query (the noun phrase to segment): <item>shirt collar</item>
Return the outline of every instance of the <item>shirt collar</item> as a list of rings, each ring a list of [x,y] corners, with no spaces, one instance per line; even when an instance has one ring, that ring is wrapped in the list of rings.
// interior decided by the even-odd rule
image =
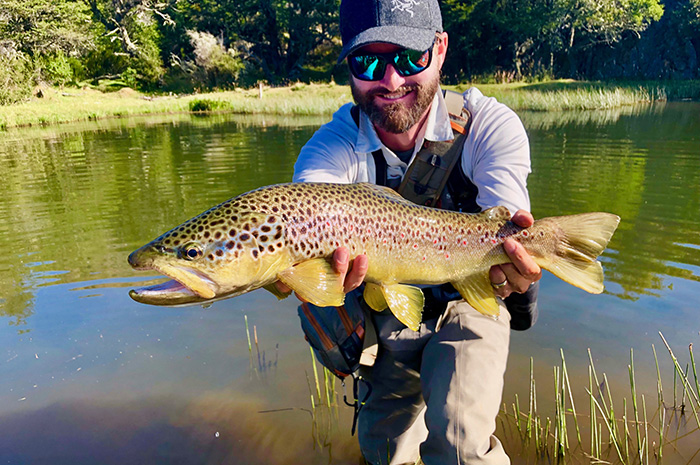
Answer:
[[[429,114],[422,132],[418,135],[417,146],[422,146],[423,140],[440,141],[453,140],[453,134],[447,109],[441,90],[439,89],[434,97]],[[356,144],[356,148],[357,152],[370,153],[380,149],[385,148],[378,136],[370,119],[365,113],[361,111],[359,121],[359,129]]]

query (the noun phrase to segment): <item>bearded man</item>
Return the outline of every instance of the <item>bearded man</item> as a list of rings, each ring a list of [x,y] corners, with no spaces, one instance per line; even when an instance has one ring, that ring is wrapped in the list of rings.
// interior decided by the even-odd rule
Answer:
[[[374,366],[360,368],[362,375],[372,387],[359,415],[358,432],[361,451],[366,461],[373,464],[398,464],[423,462],[428,465],[469,464],[506,464],[510,461],[495,434],[496,418],[500,405],[511,329],[526,329],[535,321],[537,283],[542,271],[518,242],[508,239],[503,246],[513,263],[493,267],[489,272],[495,294],[503,299],[498,320],[482,315],[454,293],[441,287],[427,288],[423,320],[417,333],[407,328],[388,311],[368,315],[378,335],[379,349]],[[372,182],[397,187],[415,156],[427,142],[452,140],[454,136],[440,83],[440,74],[448,48],[448,34],[443,31],[438,0],[343,0],[340,7],[340,28],[343,46],[338,62],[346,61],[350,72],[350,84],[356,105],[346,104],[304,146],[295,165],[294,181],[347,183]],[[462,95],[464,108],[472,118],[459,160],[445,192],[442,208],[477,211],[503,204],[515,213],[512,221],[526,228],[532,224],[526,180],[530,170],[529,145],[525,131],[515,112],[471,87]],[[333,257],[335,269],[344,276],[347,293],[361,285],[368,267],[366,256],[350,257],[346,248],[337,249]]]

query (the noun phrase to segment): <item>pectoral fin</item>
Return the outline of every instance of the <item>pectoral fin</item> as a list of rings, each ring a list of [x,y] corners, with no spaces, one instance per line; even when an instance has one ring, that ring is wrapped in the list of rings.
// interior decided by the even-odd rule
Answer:
[[[380,286],[376,284],[367,282],[365,285],[365,288],[363,292],[363,297],[367,304],[374,310],[378,312],[382,311],[388,307],[385,297]]]
[[[492,316],[497,318],[500,313],[500,308],[489,279],[488,273],[472,274],[466,279],[460,282],[453,282],[452,284],[466,301],[479,312],[485,315]]]
[[[424,303],[424,296],[422,292],[419,288],[412,286],[400,284],[381,286],[384,297],[390,309],[396,318],[412,330],[417,331],[421,322]]]
[[[339,306],[344,304],[344,291],[343,284],[339,276],[325,259],[319,258],[310,260],[300,263],[281,272],[278,275],[279,280],[297,293],[299,297],[318,306],[324,307],[329,306]]]

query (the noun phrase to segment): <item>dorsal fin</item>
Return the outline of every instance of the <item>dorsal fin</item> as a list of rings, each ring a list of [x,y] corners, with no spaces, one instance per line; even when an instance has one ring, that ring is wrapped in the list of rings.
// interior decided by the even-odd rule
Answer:
[[[485,216],[489,220],[500,220],[507,221],[511,220],[512,216],[508,208],[504,206],[496,206],[483,211],[479,214]]]

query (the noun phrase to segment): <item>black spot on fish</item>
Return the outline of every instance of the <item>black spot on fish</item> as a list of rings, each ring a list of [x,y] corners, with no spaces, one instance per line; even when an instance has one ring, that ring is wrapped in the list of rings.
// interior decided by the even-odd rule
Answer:
[[[241,234],[240,237],[239,237],[241,241],[247,241],[249,240],[251,236],[249,234],[245,233]]]
[[[230,250],[234,248],[235,244],[233,241],[230,241],[226,243],[226,248]]]

